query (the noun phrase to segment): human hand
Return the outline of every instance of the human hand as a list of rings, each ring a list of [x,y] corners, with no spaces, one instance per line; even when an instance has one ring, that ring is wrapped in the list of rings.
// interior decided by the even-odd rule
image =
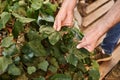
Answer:
[[[60,31],[62,26],[69,26],[69,27],[73,25],[73,12],[74,11],[70,10],[71,11],[67,10],[67,8],[62,7],[58,13],[55,19],[54,25],[53,28],[58,31]]]
[[[78,49],[83,48],[84,48],[91,52],[94,50],[97,45],[98,40],[100,37],[98,33],[98,36],[94,30],[91,30],[87,32],[83,38],[79,43],[77,46]]]

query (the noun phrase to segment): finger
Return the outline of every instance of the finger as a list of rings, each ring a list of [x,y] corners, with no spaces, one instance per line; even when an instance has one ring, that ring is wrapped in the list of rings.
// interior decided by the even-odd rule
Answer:
[[[92,52],[94,50],[92,49],[88,46],[83,47],[86,49],[90,52]]]
[[[56,31],[57,29],[57,21],[55,20],[53,27]]]
[[[57,21],[59,20],[57,18],[54,23],[53,27],[56,31],[60,31],[61,27],[61,20]]]
[[[82,38],[83,39],[79,41],[79,43],[86,42],[87,44],[86,36],[85,36]]]
[[[82,42],[77,45],[77,49],[84,48],[87,44],[84,42]]]
[[[56,30],[59,31],[60,31],[61,27],[61,20],[57,22],[57,25]]]
[[[86,49],[90,52],[94,51],[93,50],[90,45],[88,45],[84,47]]]
[[[89,51],[89,49],[86,45],[84,48]]]
[[[86,37],[84,36],[80,42],[79,40],[79,44],[77,46],[78,49],[85,47],[87,44]]]
[[[94,47],[92,46],[88,46],[88,51],[92,52],[93,50],[94,52]]]

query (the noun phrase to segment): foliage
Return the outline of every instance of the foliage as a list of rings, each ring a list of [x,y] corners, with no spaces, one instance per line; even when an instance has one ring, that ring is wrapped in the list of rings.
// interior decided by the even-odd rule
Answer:
[[[76,46],[83,36],[79,29],[75,28],[76,27],[70,28],[62,28],[62,30],[58,32],[53,29],[52,27],[54,22],[54,18],[59,4],[57,1],[51,2],[48,0],[0,0],[0,48],[2,55],[1,57],[0,55],[0,79],[3,80],[29,80],[81,80],[86,80],[84,79],[93,80],[99,80],[99,72],[98,70],[99,66],[95,61],[90,58],[92,55],[91,53],[84,49],[76,49]]]

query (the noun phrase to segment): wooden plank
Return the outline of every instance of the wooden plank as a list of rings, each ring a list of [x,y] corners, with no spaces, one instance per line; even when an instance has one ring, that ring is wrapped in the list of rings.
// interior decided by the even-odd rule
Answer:
[[[87,16],[83,18],[83,23],[81,24],[85,27],[86,27],[92,23],[96,20],[103,15],[111,8],[114,3],[114,1],[112,1],[114,0],[110,1],[98,9],[94,12]]]
[[[84,27],[82,31],[85,33],[92,29],[94,27],[95,27],[96,24],[99,23],[104,16],[105,15],[101,16],[101,18],[96,21],[88,27]],[[97,26],[96,25],[96,27],[97,27]]]
[[[82,22],[82,18],[78,11],[77,6],[74,10],[74,17],[77,21],[79,26],[81,26]]]
[[[110,0],[98,0],[88,6],[86,9],[86,13],[88,14],[96,9],[108,1]]]
[[[114,51],[112,55],[112,60],[108,61],[109,62],[104,62],[101,64],[99,69],[100,73],[100,80],[102,80],[106,75],[106,73],[107,75],[109,71],[117,64],[120,59],[120,45],[118,45],[118,46]]]

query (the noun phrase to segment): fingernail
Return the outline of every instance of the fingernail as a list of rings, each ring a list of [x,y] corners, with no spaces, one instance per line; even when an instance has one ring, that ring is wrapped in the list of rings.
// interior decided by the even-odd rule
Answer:
[[[60,31],[59,27],[58,29],[57,27],[57,31]]]
[[[58,28],[57,31],[59,31]]]
[[[77,44],[76,48],[79,49],[79,46]]]

